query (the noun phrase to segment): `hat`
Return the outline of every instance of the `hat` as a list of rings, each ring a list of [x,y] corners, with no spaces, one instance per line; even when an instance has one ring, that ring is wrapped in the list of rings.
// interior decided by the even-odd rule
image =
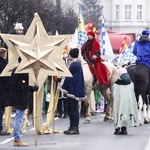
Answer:
[[[142,32],[142,35],[146,35],[149,36],[149,30],[148,29],[144,29]]]
[[[23,30],[24,28],[22,24],[23,23],[16,23],[14,29],[15,30]]]
[[[92,31],[88,31],[87,36],[90,35],[94,38],[95,38],[95,33]]]
[[[73,58],[78,58],[79,53],[79,49],[78,48],[74,48],[70,50],[69,55]]]

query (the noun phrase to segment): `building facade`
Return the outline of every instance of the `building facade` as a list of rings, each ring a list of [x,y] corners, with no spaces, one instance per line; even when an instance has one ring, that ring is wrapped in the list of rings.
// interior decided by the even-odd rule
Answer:
[[[141,31],[145,28],[150,28],[150,0],[101,0],[103,6],[104,6],[103,10],[105,19],[105,25],[108,31],[109,30],[110,30],[118,32],[129,32],[136,33],[137,36],[141,34]]]
[[[107,30],[116,31],[114,32],[131,33],[135,33],[137,36],[138,38],[138,35],[141,35],[141,31],[145,28],[150,28],[150,0],[99,0],[102,5],[104,6],[103,11],[105,19],[105,25]],[[76,0],[72,1],[68,0],[60,0],[62,4],[66,4],[69,6],[74,7],[75,10],[78,14],[78,5],[77,3],[81,1],[82,0]]]

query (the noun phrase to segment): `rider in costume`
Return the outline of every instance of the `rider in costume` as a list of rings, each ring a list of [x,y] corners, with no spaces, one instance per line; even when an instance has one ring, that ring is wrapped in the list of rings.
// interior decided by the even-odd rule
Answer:
[[[100,84],[104,85],[108,85],[109,83],[108,77],[109,73],[109,71],[105,65],[100,61],[102,61],[100,55],[100,46],[96,39],[95,40],[95,36],[94,32],[90,31],[87,33],[88,39],[84,44],[81,49],[82,51],[81,50],[82,54],[84,60],[85,59],[89,65],[91,71],[94,76],[95,74],[97,78],[97,82]]]

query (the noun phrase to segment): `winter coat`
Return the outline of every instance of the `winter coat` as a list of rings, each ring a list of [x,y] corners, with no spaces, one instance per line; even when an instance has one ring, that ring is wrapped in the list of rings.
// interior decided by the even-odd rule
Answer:
[[[83,72],[81,64],[82,63],[78,60],[80,59],[72,59],[74,60],[70,63],[69,70],[71,73],[73,77],[66,77],[63,84],[61,88],[61,91],[65,93],[67,97],[77,100],[85,100],[87,96],[86,95],[84,80]]]
[[[19,109],[25,109],[29,106],[30,102],[33,98],[34,87],[33,86],[29,86],[29,77],[28,73],[17,74],[13,72],[12,73],[12,74],[10,78],[10,82],[9,97],[9,106],[12,106]]]
[[[0,57],[0,73],[2,73],[2,72],[6,66],[7,64],[7,62],[4,58]]]
[[[0,77],[0,105],[4,107],[8,105],[8,95],[9,83],[10,77],[6,77],[8,76],[4,77]],[[1,74],[7,64],[7,62],[4,58],[0,57],[0,72]]]
[[[134,55],[138,57],[137,58],[136,62],[139,63],[145,64],[146,66],[150,67],[150,40],[148,36],[144,35],[142,35],[139,40],[136,40],[135,43],[134,47],[133,52]]]

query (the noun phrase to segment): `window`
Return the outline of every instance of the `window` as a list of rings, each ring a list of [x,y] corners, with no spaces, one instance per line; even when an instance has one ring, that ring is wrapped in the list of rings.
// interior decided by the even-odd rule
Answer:
[[[125,20],[131,20],[131,5],[125,5]]]
[[[137,20],[142,20],[142,5],[137,5]]]
[[[114,6],[116,7],[116,20],[120,20],[120,6],[118,5]]]

